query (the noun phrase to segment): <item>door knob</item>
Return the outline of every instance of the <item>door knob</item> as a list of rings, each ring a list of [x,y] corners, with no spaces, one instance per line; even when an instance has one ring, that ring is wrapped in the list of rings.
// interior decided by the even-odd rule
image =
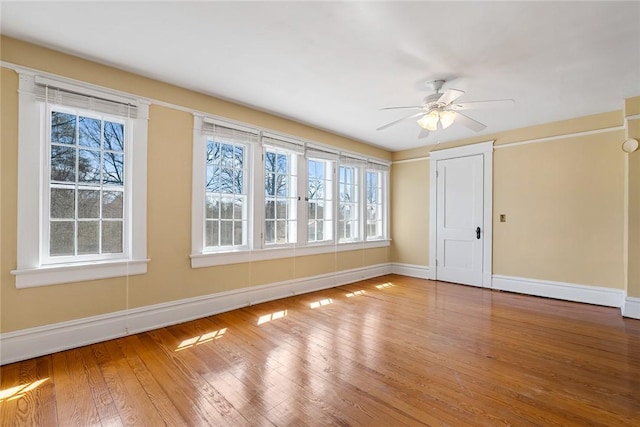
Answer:
[[[476,231],[476,235],[477,239],[480,239],[481,233],[481,228],[478,226],[475,231]]]

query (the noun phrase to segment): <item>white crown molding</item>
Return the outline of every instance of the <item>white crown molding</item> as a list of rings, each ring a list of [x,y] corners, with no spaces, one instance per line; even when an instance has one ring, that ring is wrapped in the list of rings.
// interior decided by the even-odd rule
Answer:
[[[327,274],[297,279],[185,299],[112,313],[0,334],[0,365],[11,363],[86,345],[213,315],[251,305],[338,286],[384,275],[391,273],[391,265],[386,263]]]
[[[493,275],[492,285],[492,289],[500,290],[530,295],[557,299],[619,308],[623,307],[625,296],[624,290],[610,288],[542,280],[499,275]]]
[[[622,316],[635,319],[640,319],[640,298],[632,297],[626,297],[625,302],[622,308]]]
[[[577,137],[586,136],[604,133],[621,130],[625,130],[626,126],[615,126],[600,129],[578,132],[569,133],[565,134],[546,137],[527,140],[523,140],[514,142],[497,145],[494,146],[495,149],[499,149],[512,147],[517,146],[551,141],[561,139],[573,138]]]

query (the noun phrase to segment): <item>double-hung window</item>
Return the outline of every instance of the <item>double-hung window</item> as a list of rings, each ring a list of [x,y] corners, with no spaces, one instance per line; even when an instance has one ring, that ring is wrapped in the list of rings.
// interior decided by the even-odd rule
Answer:
[[[258,134],[248,129],[222,124],[200,116],[195,116],[194,139],[194,160],[192,244],[192,254],[230,252],[246,250],[251,248],[252,186],[251,166],[253,146],[258,142]]]
[[[18,242],[18,268],[14,271],[17,287],[25,287],[146,273],[146,149],[148,104],[138,99],[126,97],[103,88],[23,73],[20,77],[18,182],[21,190],[18,196],[18,232],[21,237]]]
[[[387,240],[388,184],[388,166],[384,164],[368,162],[364,160],[350,157],[342,157],[340,161],[338,180],[339,205],[338,212],[338,241],[343,243],[360,241]]]
[[[387,234],[387,198],[388,166],[378,164],[368,163],[365,174],[366,178],[366,240],[381,240],[386,238]]]
[[[128,182],[125,173],[125,139],[129,130],[125,119],[78,109],[67,108],[49,104],[47,113],[48,158],[46,174],[47,188],[45,195],[44,251],[48,262],[72,261],[78,259],[118,258],[127,252],[124,226],[129,217],[125,213],[125,195]]]
[[[263,239],[265,247],[273,245],[288,245],[297,243],[298,209],[298,203],[299,198],[298,191],[299,168],[298,164],[302,150],[295,144],[263,135],[262,140],[264,151],[264,233]]]
[[[334,187],[334,181],[333,177],[335,168],[335,162],[327,153],[320,151],[309,150],[306,155],[307,177],[307,194],[305,199],[307,204],[307,243],[324,243],[334,241]]]
[[[218,127],[214,135],[207,138],[206,173],[205,244],[205,248],[238,248],[247,247],[248,229],[248,191],[247,172],[248,146],[234,138],[225,138],[221,135],[226,131]]]
[[[338,236],[339,242],[360,241],[362,237],[361,225],[362,210],[361,205],[362,196],[361,192],[362,188],[362,179],[363,163],[352,159],[341,159],[338,175],[338,193],[339,197],[338,214]]]
[[[373,163],[368,159],[351,154],[341,153],[333,148],[238,124],[194,114],[192,209],[192,242],[191,265],[195,268],[302,255],[317,254],[339,250],[353,250],[370,240],[372,248],[387,244],[387,165]]]

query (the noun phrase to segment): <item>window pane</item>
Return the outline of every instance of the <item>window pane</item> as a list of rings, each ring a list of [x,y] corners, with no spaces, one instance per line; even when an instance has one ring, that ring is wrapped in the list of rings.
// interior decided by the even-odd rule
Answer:
[[[220,144],[211,140],[208,140],[207,147],[207,165],[219,165],[220,161],[219,152],[220,148]]]
[[[266,221],[265,226],[265,242],[266,244],[270,244],[275,243],[275,222],[273,221]]]
[[[266,171],[272,173],[276,171],[275,162],[276,164],[276,157],[275,153],[271,152],[267,152],[265,158],[265,167]]]
[[[206,191],[211,192],[221,192],[220,183],[220,170],[218,167],[208,166],[207,169],[207,174]]]
[[[219,246],[218,220],[210,221],[212,220],[207,220],[205,226],[205,245],[210,247],[213,246]]]
[[[243,203],[244,203],[243,199],[235,199],[234,203],[234,207],[233,218],[236,219],[243,219]]]
[[[244,190],[244,180],[243,171],[241,170],[236,170],[234,174],[234,189],[233,193],[236,194],[243,194]]]
[[[308,218],[311,219],[315,219],[316,217],[316,204],[314,203],[309,203],[308,206]]]
[[[288,203],[285,201],[277,201],[276,204],[277,211],[276,212],[276,218],[279,219],[284,219],[288,218]]]
[[[102,210],[102,218],[123,218],[123,199],[124,193],[121,191],[103,191]]]
[[[221,192],[228,194],[234,194],[236,186],[235,183],[235,174],[233,169],[223,168],[221,172]]]
[[[101,148],[101,141],[100,137],[101,133],[101,120],[97,119],[89,118],[80,116],[79,119],[79,145],[84,146],[96,148]]]
[[[276,195],[278,196],[285,197],[289,195],[289,176],[283,175],[277,175],[276,184]]]
[[[233,219],[233,199],[229,198],[224,198],[222,199],[221,200],[221,218],[224,219]]]
[[[78,223],[78,254],[97,254],[99,251],[99,221],[82,221]]]
[[[310,241],[314,241],[318,240],[316,231],[317,223],[316,221],[309,221],[308,224],[308,240]]]
[[[75,190],[71,189],[67,189],[51,188],[50,215],[51,218],[69,219],[75,219]]]
[[[324,202],[320,201],[315,204],[316,206],[316,218],[320,219],[324,219]]]
[[[234,168],[238,169],[242,169],[244,164],[244,149],[243,147],[235,146],[234,149]]]
[[[100,183],[100,151],[88,150],[79,150],[79,157],[78,172],[79,174],[78,181],[88,183]]]
[[[207,196],[206,199],[205,211],[205,215],[207,219],[215,219],[219,218],[219,203],[217,197],[211,196]]]
[[[74,255],[75,229],[75,221],[58,221],[50,223],[50,255],[53,256]]]
[[[78,190],[78,218],[99,218],[100,194],[100,190]],[[97,237],[96,239],[96,245],[97,243]]]
[[[288,242],[287,235],[287,221],[276,221],[276,239],[277,243],[286,243]]]
[[[123,249],[123,238],[122,240],[123,225],[122,221],[102,221],[102,253],[122,253]]]
[[[265,216],[266,219],[275,219],[275,202],[273,201],[267,201],[266,203]]]
[[[343,205],[340,210],[341,215],[341,219],[348,220],[351,218],[351,207],[348,205]]]
[[[276,167],[276,171],[279,173],[283,173],[283,174],[287,173],[289,168],[288,155],[284,154],[277,154]]]
[[[275,193],[276,185],[276,175],[272,173],[267,173],[265,177],[265,194],[268,196],[273,196],[277,193]]]
[[[124,125],[119,123],[115,123],[106,121],[104,123],[104,149],[122,152],[124,149]]]
[[[124,180],[123,155],[110,152],[104,152],[103,177],[103,184],[124,185]]]
[[[233,243],[233,221],[220,221],[220,246],[231,246]]]
[[[76,115],[63,113],[53,111],[51,119],[51,141],[55,143],[70,144],[75,144],[76,126]]]
[[[75,182],[76,178],[76,151],[75,147],[68,147],[55,145],[51,145],[51,180],[59,182]]]
[[[242,245],[244,244],[243,237],[243,227],[244,223],[241,221],[234,221],[234,240],[233,244],[236,245]]]
[[[234,164],[234,153],[233,146],[229,144],[222,144],[221,159],[221,163],[222,167],[232,168]]]

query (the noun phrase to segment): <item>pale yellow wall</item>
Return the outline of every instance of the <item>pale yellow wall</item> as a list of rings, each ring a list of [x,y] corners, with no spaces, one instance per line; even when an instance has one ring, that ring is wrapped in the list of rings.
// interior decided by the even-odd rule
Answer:
[[[428,156],[430,151],[493,140],[496,148],[494,153],[493,206],[494,217],[493,246],[493,274],[625,289],[624,256],[624,154],[620,148],[624,136],[622,111],[615,111],[481,137],[393,153],[392,180],[392,262],[428,266],[428,212],[429,190]],[[513,143],[536,140],[551,137],[548,141],[519,145]],[[584,132],[588,134],[563,138],[555,136]],[[501,224],[498,220],[500,213],[507,214],[507,222]],[[637,272],[638,289],[640,293],[640,271]],[[422,214],[416,219],[417,207]],[[409,159],[422,159],[414,162],[405,162]],[[640,176],[640,167],[636,167],[636,174]],[[640,237],[640,224],[636,225]],[[638,177],[630,179],[640,182]]]
[[[628,194],[628,263],[627,270],[628,288],[627,292],[630,297],[640,298],[640,149],[634,153],[628,154],[629,181]],[[634,116],[640,115],[640,97],[635,97],[626,101],[625,106],[625,116],[629,118],[627,133],[626,137],[640,140],[640,118],[631,119]]]
[[[617,288],[623,288],[623,240],[624,156],[620,146],[624,131],[605,133],[495,149],[494,155],[494,188],[493,273],[504,275]],[[498,221],[499,214],[506,214],[507,221],[502,223]]]
[[[425,266],[429,265],[429,159],[424,158],[413,161],[394,163],[391,169],[391,232],[392,242],[391,249],[393,262]]]
[[[165,106],[151,105],[149,112],[147,194],[147,252],[150,260],[147,274],[120,278],[40,287],[18,290],[10,271],[16,268],[17,180],[17,135],[18,77],[13,70],[2,68],[0,94],[1,145],[0,158],[1,221],[0,300],[0,332],[7,332],[64,321],[253,286],[390,262],[390,248],[362,249],[352,251],[192,269],[190,263],[193,116],[189,113]],[[8,38],[2,37],[0,50],[3,61],[163,101],[171,104],[209,113],[383,159],[391,159],[391,154],[383,150],[261,112],[163,83]]]

